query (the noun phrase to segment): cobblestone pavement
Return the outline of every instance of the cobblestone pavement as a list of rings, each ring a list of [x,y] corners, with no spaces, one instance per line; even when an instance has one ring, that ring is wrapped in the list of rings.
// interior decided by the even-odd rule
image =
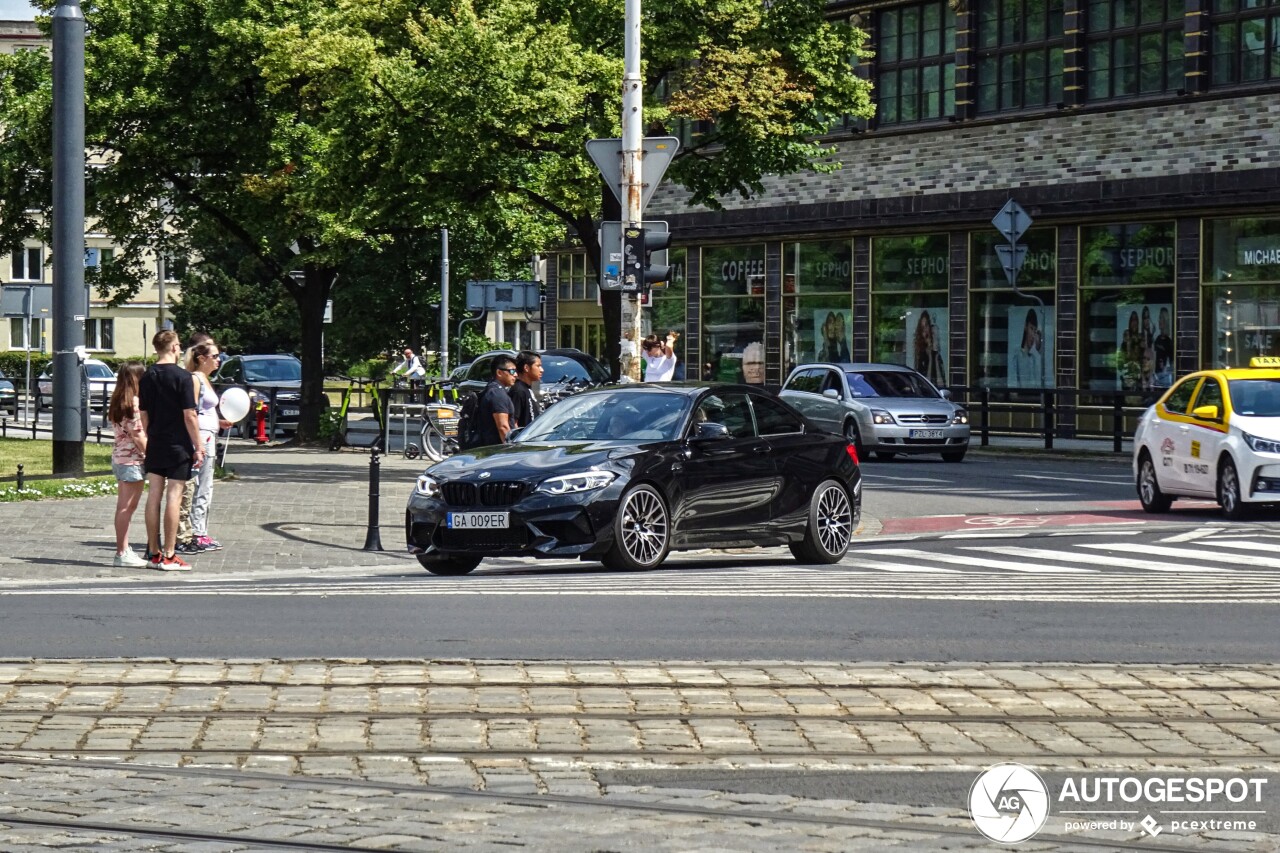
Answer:
[[[1043,772],[1238,773],[1273,779],[1280,768],[1280,667],[1175,666],[721,662],[104,661],[0,661],[0,824],[4,849],[208,850],[259,849],[271,838],[301,849],[370,849],[765,850],[991,849],[975,832],[961,801],[927,807],[613,782],[617,771],[688,769],[747,775],[769,772],[977,771],[1001,761],[1016,760]],[[1280,834],[1270,831],[1167,833],[1142,841],[1134,831],[1079,830],[1052,816],[1040,836],[1019,849],[1280,850]]]

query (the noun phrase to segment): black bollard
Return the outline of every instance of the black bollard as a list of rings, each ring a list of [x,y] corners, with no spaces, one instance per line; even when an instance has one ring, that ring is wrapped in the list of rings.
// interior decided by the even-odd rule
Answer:
[[[20,493],[24,488],[25,485],[24,464],[18,464],[17,469],[17,489]]]
[[[380,538],[378,522],[379,510],[380,460],[378,454],[378,449],[375,445],[371,450],[370,457],[369,486],[369,509],[366,539],[362,549],[366,551],[379,551],[383,550]]]

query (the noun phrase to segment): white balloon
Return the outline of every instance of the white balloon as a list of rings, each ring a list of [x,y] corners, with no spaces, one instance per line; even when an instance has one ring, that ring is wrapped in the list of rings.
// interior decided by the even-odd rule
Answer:
[[[223,392],[220,401],[220,409],[222,418],[228,421],[237,422],[243,419],[248,413],[250,409],[250,400],[248,394],[242,388],[232,387]]]

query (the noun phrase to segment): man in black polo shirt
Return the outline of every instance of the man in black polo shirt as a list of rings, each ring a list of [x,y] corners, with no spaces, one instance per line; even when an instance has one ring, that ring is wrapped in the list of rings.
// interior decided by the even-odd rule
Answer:
[[[533,387],[541,379],[543,372],[541,357],[535,352],[526,350],[518,353],[515,359],[517,378],[510,390],[510,394],[514,408],[514,428],[522,428],[528,426],[541,412],[541,407]]]
[[[175,552],[180,507],[185,486],[194,469],[205,463],[203,446],[198,427],[196,401],[197,380],[176,362],[182,349],[177,333],[162,329],[152,340],[158,359],[140,380],[139,399],[142,421],[148,437],[144,464],[149,489],[145,514],[148,542],[148,561],[151,568],[167,571],[182,571],[190,568]],[[161,537],[161,501],[165,502],[163,518],[163,541]]]
[[[506,356],[500,356],[495,360],[493,377],[480,396],[476,411],[476,432],[480,440],[475,446],[481,447],[502,444],[514,426],[513,416],[515,411],[509,392],[516,380],[516,370],[513,359]]]

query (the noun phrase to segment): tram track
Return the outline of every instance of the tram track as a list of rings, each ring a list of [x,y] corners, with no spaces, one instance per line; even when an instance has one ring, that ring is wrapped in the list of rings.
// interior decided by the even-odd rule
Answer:
[[[155,776],[221,780],[230,783],[274,784],[283,789],[303,790],[355,788],[405,796],[424,795],[549,809],[556,806],[685,816],[759,824],[835,826],[976,841],[975,831],[957,816],[957,824],[881,820],[850,815],[785,812],[729,806],[722,808],[680,803],[639,801],[622,796],[587,797],[555,794],[523,794],[450,787],[311,777],[291,777],[216,768],[134,766],[115,763],[33,760],[0,755],[0,764],[81,770],[91,768]],[[256,845],[268,849],[331,851],[367,851],[369,847],[249,836],[237,833],[212,833],[84,820],[34,818],[11,814],[0,808],[0,826],[7,824],[84,833],[93,832],[192,842]],[[1040,832],[1035,842],[1093,850],[1183,853],[1200,847],[1145,841],[1094,839]]]

